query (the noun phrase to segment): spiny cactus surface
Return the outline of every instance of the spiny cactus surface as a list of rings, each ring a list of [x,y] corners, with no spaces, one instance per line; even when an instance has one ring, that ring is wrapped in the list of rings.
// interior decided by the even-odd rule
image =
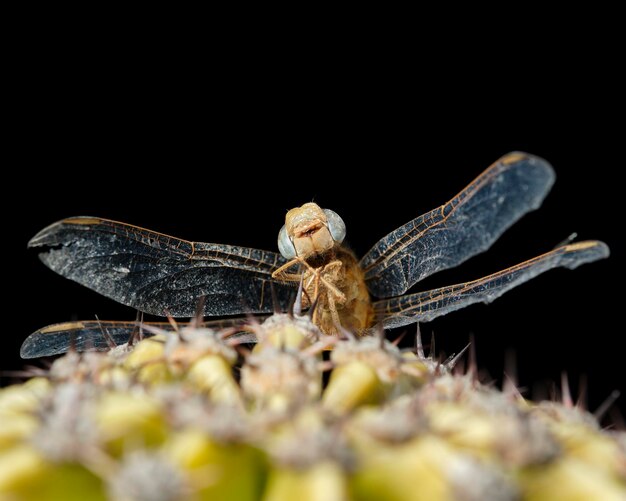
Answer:
[[[183,328],[176,333],[159,332],[132,345],[122,345],[106,353],[68,353],[54,362],[47,373],[0,391],[0,499],[8,501],[86,500],[290,500],[307,501],[362,500],[626,500],[626,433],[601,430],[593,416],[577,408],[552,402],[532,403],[513,391],[502,392],[478,382],[474,374],[453,372],[454,359],[442,364],[421,352],[404,352],[380,337],[338,339],[324,336],[308,318],[278,314],[250,327],[260,342],[249,352],[223,333],[200,327]]]

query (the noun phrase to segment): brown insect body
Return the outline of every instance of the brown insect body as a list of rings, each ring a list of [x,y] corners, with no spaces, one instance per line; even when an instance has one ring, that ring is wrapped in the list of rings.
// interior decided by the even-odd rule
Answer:
[[[361,334],[374,324],[374,310],[372,303],[359,262],[353,252],[344,246],[340,245],[333,250],[334,260],[322,267],[321,274],[343,294],[343,298],[335,299],[332,291],[326,290],[318,296],[319,305],[313,313],[313,320],[325,334],[337,334],[337,325],[356,333]],[[304,275],[305,281],[309,278],[311,273],[307,270]],[[335,320],[333,315],[336,310],[339,325]]]
[[[327,215],[316,203],[308,203],[288,211],[285,221],[285,230],[293,246],[295,257],[273,273],[273,277],[286,281],[302,281],[304,290],[303,307],[307,308],[315,304],[313,320],[326,335],[338,334],[339,326],[360,334],[374,324],[374,311],[363,273],[355,255],[333,237]],[[296,264],[300,267],[297,273],[289,272]]]
[[[361,334],[374,323],[374,313],[369,293],[366,286],[363,273],[353,252],[341,245],[337,245],[328,255],[328,262],[312,270],[306,269],[303,274],[303,279],[307,298],[318,302],[313,313],[313,320],[326,335],[338,334],[338,324],[349,331]],[[335,290],[325,286],[324,281],[332,284],[342,295],[336,294]],[[319,274],[321,286],[316,283]]]

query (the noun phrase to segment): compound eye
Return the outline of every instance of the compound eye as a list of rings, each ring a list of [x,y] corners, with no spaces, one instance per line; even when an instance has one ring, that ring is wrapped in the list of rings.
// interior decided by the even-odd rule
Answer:
[[[346,235],[346,227],[344,222],[340,216],[335,212],[329,209],[324,209],[328,224],[328,228],[333,239],[337,243],[342,243]]]
[[[279,233],[278,238],[278,246],[280,253],[285,259],[290,260],[296,257],[296,251],[292,241],[291,240],[284,224]]]

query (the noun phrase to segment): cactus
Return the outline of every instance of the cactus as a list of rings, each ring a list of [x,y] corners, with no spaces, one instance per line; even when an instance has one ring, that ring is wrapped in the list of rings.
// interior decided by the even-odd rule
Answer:
[[[180,328],[177,333],[157,332],[133,345],[121,345],[105,353],[69,353],[54,361],[47,374],[0,390],[0,499],[5,500],[228,500],[451,500],[626,500],[626,433],[602,430],[593,416],[575,407],[553,402],[532,403],[513,391],[502,392],[480,383],[473,372],[454,372],[455,358],[444,364],[425,356],[420,347],[416,353],[404,352],[381,337],[325,337],[307,317],[279,314],[250,327],[260,342],[249,351],[223,333],[201,327]]]

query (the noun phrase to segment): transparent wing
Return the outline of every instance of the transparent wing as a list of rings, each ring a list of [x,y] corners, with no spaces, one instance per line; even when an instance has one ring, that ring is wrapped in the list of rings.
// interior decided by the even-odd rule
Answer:
[[[212,316],[273,311],[273,307],[287,309],[294,289],[285,283],[274,282],[275,294],[278,304],[274,304],[270,285],[272,271],[286,262],[278,253],[249,248],[187,241],[118,222],[93,217],[76,217],[59,221],[41,231],[29,243],[29,247],[41,247],[40,259],[50,268],[61,275],[119,302],[144,312],[161,316],[188,317],[194,316],[198,298],[205,296],[203,315]]]
[[[362,258],[361,263],[370,292],[377,297],[388,297],[402,294],[417,282],[430,275],[442,270],[454,267],[471,257],[488,249],[503,232],[528,212],[539,207],[553,184],[555,176],[551,167],[545,160],[523,153],[508,153],[491,166],[455,197],[447,203],[413,220],[384,237]]]
[[[488,303],[515,287],[550,269],[558,267],[575,268],[580,265],[608,257],[609,251],[607,244],[597,241],[583,241],[562,246],[544,254],[481,279],[428,291],[378,301],[374,303],[375,312],[381,320],[385,328],[393,328],[416,322],[425,322],[475,303]]]
[[[128,342],[140,330],[140,324],[136,321],[77,321],[50,325],[36,331],[26,338],[22,345],[20,352],[21,357],[26,359],[57,355],[67,352],[71,347],[78,352],[93,351],[108,351],[111,347],[111,342],[115,345],[120,345]],[[246,318],[205,321],[203,327],[218,329],[235,326],[244,323]],[[172,325],[168,322],[142,322],[141,326],[148,326],[167,331],[173,331]],[[150,332],[144,330],[142,334],[146,337],[152,336]],[[178,327],[183,328],[189,323],[179,322]]]
[[[139,329],[138,322],[110,321],[78,321],[50,325],[36,331],[26,338],[22,345],[20,352],[21,357],[26,359],[47,356],[51,356],[67,352],[72,345],[78,352],[89,351],[107,351],[111,348],[110,344],[111,340],[117,346],[128,342],[133,334]],[[158,322],[150,324],[165,330],[173,330],[169,322]]]

